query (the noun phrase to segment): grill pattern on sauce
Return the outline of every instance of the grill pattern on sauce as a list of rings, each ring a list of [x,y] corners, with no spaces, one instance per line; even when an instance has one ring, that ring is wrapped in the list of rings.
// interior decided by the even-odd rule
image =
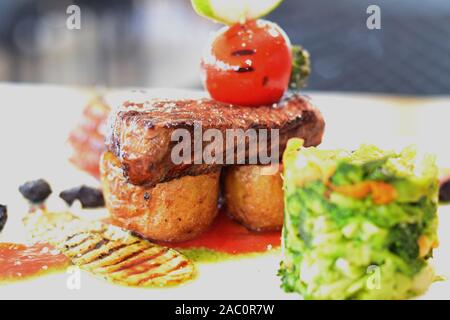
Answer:
[[[156,287],[176,285],[192,279],[195,274],[194,264],[184,256],[175,250],[160,246],[139,238],[117,227],[98,222],[86,221],[80,219],[69,213],[52,213],[44,211],[30,214],[24,219],[24,223],[28,229],[28,233],[33,241],[45,241],[55,246],[75,264],[83,270],[87,271],[110,282],[131,286]]]

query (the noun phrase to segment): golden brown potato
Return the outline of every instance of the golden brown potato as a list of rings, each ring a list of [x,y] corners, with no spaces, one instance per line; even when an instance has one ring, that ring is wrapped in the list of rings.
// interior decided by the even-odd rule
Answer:
[[[235,166],[227,168],[224,175],[224,186],[223,190],[227,211],[238,221],[249,229],[259,231],[272,230],[276,230],[281,228],[283,224],[284,201],[283,196],[281,172],[281,165],[277,173],[272,175],[262,175],[261,170],[265,167],[254,165],[248,166]]]
[[[124,177],[119,162],[112,153],[105,153],[102,157],[100,169],[102,183],[106,205],[110,212],[113,222],[122,227],[136,232],[150,239],[161,241],[169,241],[174,242],[183,241],[194,238],[208,228],[216,216],[218,207],[219,181],[220,172],[197,176],[187,176],[165,183],[158,184],[153,188],[148,189],[129,184]]]

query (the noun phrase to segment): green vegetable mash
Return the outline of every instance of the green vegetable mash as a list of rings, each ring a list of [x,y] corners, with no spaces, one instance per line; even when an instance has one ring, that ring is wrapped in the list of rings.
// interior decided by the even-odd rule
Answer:
[[[283,233],[284,260],[281,264],[282,287],[289,292],[297,292],[307,299],[404,299],[423,293],[434,279],[433,269],[426,263],[438,243],[437,228],[438,172],[434,157],[427,155],[417,164],[415,151],[408,147],[400,153],[382,151],[375,146],[364,145],[354,152],[348,152],[343,150],[327,151],[314,148],[302,148],[302,140],[294,139],[289,142],[284,157],[285,218]],[[379,202],[376,197],[385,200]]]

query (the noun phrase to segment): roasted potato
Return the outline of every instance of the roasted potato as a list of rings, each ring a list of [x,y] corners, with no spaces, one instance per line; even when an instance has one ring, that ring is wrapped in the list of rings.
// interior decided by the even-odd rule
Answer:
[[[119,226],[136,232],[150,239],[159,241],[176,242],[183,241],[194,238],[207,229],[217,215],[218,207],[219,181],[220,171],[198,176],[187,176],[164,183],[158,184],[153,188],[147,188],[135,186],[128,183],[125,178],[118,159],[111,153],[104,153],[101,160],[100,171],[106,206],[110,211],[113,222]]]
[[[227,212],[239,222],[249,229],[257,231],[274,230],[280,229],[283,224],[284,201],[283,196],[281,172],[281,166],[279,166],[277,173],[270,175],[264,175],[261,170],[264,170],[264,166],[249,165],[247,166],[233,166],[226,169],[224,173],[223,192]]]

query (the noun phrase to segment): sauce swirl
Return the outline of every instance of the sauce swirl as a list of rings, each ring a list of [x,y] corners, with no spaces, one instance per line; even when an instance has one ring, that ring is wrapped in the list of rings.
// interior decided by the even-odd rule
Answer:
[[[0,243],[0,283],[4,283],[27,279],[29,278],[59,271],[64,271],[70,263],[69,259],[49,244],[40,243],[29,246],[23,244],[9,243]]]
[[[281,246],[281,231],[265,232],[255,232],[247,230],[246,228],[230,218],[222,208],[215,221],[208,231],[196,238],[185,242],[173,244],[165,244],[176,249],[206,249],[222,253],[234,255],[256,253],[262,253],[274,248]]]

